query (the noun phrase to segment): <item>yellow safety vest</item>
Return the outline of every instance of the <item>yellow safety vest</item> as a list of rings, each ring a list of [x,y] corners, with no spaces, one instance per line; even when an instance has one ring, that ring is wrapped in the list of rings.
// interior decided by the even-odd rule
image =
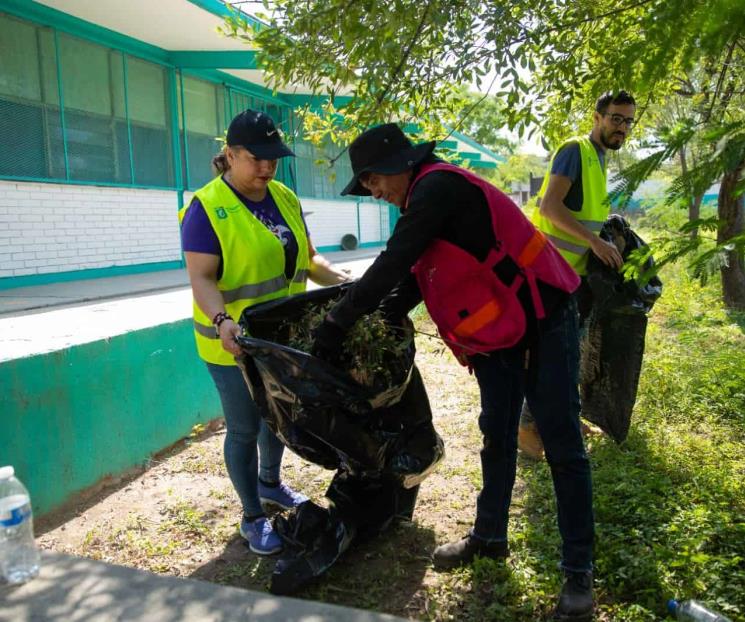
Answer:
[[[583,200],[581,210],[577,212],[570,210],[573,218],[597,235],[610,212],[610,204],[608,199],[606,169],[600,162],[596,149],[588,137],[574,137],[564,142],[553,156],[538,194],[538,205],[533,212],[532,221],[536,227],[544,233],[558,249],[560,253],[580,276],[586,274],[589,245],[586,241],[572,236],[558,227],[549,219],[540,213],[540,201],[547,189],[555,155],[564,147],[572,143],[578,143],[580,150]]]
[[[289,188],[274,180],[269,182],[268,189],[278,208],[297,240],[298,254],[294,276],[288,281],[285,275],[285,252],[281,241],[259,220],[246,207],[221,177],[217,177],[195,193],[206,213],[221,245],[223,269],[217,284],[224,300],[226,312],[237,322],[245,308],[262,302],[305,291],[310,261],[307,235],[298,198]],[[209,317],[193,302],[193,310],[195,337],[198,353],[207,362],[222,365],[235,365],[233,355],[224,350]],[[179,210],[180,223],[188,207]]]

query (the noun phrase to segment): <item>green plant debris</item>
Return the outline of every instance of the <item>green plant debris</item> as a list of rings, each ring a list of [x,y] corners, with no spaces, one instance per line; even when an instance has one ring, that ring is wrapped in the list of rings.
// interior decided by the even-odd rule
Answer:
[[[384,318],[382,312],[376,311],[357,321],[348,332],[344,341],[338,366],[348,372],[353,379],[360,384],[367,387],[388,388],[394,381],[395,364],[412,344],[413,332],[403,327],[392,327]],[[331,301],[325,304],[309,308],[299,321],[288,323],[281,328],[289,330],[288,346],[309,353],[314,341],[313,335],[335,303]]]

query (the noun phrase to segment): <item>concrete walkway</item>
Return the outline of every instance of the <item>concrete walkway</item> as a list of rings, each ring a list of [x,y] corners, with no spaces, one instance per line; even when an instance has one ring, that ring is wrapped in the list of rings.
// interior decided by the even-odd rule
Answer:
[[[403,619],[389,615],[256,592],[188,579],[156,575],[151,573],[92,560],[43,552],[40,576],[19,587],[0,587],[0,622],[218,622],[403,622]]]
[[[57,351],[70,347],[189,318],[192,313],[192,297],[185,268],[151,273],[66,282],[0,291],[0,362]],[[349,269],[353,276],[359,277],[380,252],[380,248],[323,254],[341,268]],[[309,282],[309,289],[319,287]]]
[[[81,304],[102,299],[113,299],[154,292],[160,292],[188,287],[189,283],[185,268],[163,271],[102,278],[86,279],[41,285],[0,290],[0,318],[21,313]],[[374,248],[324,253],[323,255],[331,261],[345,267],[357,266],[361,260],[375,258],[382,248]]]

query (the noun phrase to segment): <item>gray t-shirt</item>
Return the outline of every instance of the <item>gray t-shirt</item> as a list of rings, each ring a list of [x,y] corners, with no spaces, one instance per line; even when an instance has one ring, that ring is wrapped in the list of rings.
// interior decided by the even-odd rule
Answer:
[[[560,175],[571,179],[572,183],[564,201],[567,208],[573,211],[580,211],[582,206],[583,198],[581,160],[579,144],[575,142],[567,145],[558,151],[554,158],[551,170],[551,174]],[[605,167],[605,153],[599,145],[590,139],[597,152],[601,167]]]

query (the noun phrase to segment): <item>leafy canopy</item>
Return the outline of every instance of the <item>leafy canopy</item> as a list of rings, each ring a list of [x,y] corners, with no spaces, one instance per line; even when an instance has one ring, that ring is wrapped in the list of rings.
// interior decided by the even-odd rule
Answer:
[[[552,142],[572,131],[566,126],[568,113],[586,113],[596,97],[604,91],[625,88],[641,95],[644,104],[673,90],[676,78],[693,68],[700,59],[716,56],[745,29],[745,4],[740,0],[519,0],[478,1],[474,0],[278,0],[266,5],[267,28],[255,29],[237,14],[226,26],[227,33],[248,38],[259,48],[259,63],[273,87],[281,88],[300,83],[315,93],[331,96],[349,95],[343,106],[348,125],[358,127],[393,119],[404,121],[415,119],[433,127],[458,124],[467,103],[460,85],[475,84],[494,93],[502,103],[505,122],[520,133],[541,126]]]

